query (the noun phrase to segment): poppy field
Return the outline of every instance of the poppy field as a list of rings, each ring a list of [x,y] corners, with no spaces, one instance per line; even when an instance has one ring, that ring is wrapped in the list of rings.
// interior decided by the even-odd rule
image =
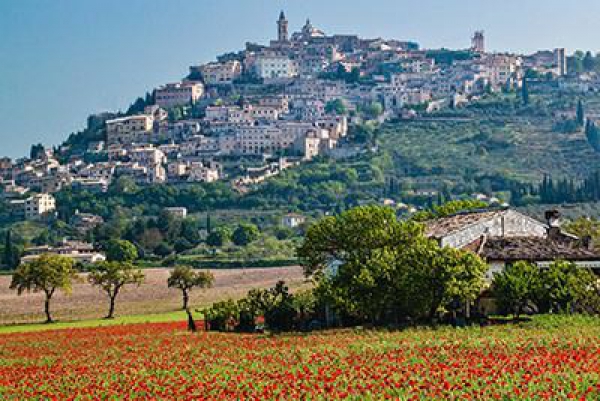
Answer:
[[[83,329],[73,329],[0,335],[0,400],[22,400],[213,399],[218,400],[377,399],[424,400],[430,399],[551,400],[561,399],[600,400],[600,321],[590,318],[546,318],[519,326],[507,325],[482,328],[454,329],[450,328],[395,331],[344,330],[281,336],[186,332],[184,323],[157,323]]]

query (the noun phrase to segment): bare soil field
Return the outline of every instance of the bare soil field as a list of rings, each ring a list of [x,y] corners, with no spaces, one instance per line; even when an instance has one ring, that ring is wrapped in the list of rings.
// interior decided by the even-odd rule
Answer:
[[[277,268],[217,270],[212,271],[215,276],[214,288],[192,291],[189,304],[195,308],[205,307],[216,301],[242,298],[251,288],[267,288],[273,286],[278,280],[284,280],[292,290],[306,285],[300,266]],[[167,288],[168,269],[144,269],[146,279],[140,287],[131,286],[124,289],[117,299],[116,315],[130,315],[151,314],[176,311],[181,308],[181,291]],[[57,293],[52,300],[53,317],[59,320],[93,319],[102,317],[106,314],[108,305],[106,294],[88,284],[83,274],[80,282],[74,284],[72,294]],[[44,295],[39,293],[24,294],[19,297],[15,291],[9,289],[11,276],[0,276],[0,325],[9,324],[38,322],[43,320]]]

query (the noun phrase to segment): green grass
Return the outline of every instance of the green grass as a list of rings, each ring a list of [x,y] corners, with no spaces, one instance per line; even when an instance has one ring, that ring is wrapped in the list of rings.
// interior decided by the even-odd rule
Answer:
[[[73,321],[59,321],[52,324],[36,323],[0,326],[0,334],[5,334],[27,332],[34,332],[52,330],[80,328],[102,327],[119,325],[151,323],[162,323],[180,321],[186,321],[187,317],[184,311],[176,311],[167,313],[142,315],[122,316],[110,320],[104,319]],[[195,318],[200,318],[199,313],[194,313]]]

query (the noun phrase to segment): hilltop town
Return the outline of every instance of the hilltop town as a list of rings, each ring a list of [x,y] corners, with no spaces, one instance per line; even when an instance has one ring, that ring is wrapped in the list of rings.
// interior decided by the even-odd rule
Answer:
[[[264,179],[284,169],[320,155],[356,151],[345,139],[350,125],[369,119],[406,118],[471,101],[486,92],[520,87],[525,70],[562,79],[562,84],[600,87],[600,80],[568,80],[566,49],[543,51],[528,56],[486,53],[484,32],[475,32],[470,49],[458,53],[423,50],[416,43],[396,40],[362,39],[354,35],[328,35],[308,21],[298,32],[291,34],[283,11],[277,22],[277,38],[266,46],[248,43],[243,51],[221,55],[215,62],[191,67],[187,78],[155,89],[151,95],[135,104],[128,113],[104,113],[90,118],[90,123],[102,132],[100,140],[86,142],[87,148],[74,151],[67,145],[54,150],[44,149],[31,157],[14,161],[5,158],[0,161],[0,175],[6,193],[17,192],[20,196],[28,191],[40,193],[23,203],[15,203],[16,213],[26,218],[51,212],[54,207],[51,194],[68,185],[102,193],[116,177],[127,176],[144,185],[160,183],[205,182],[236,178],[239,185]],[[249,159],[248,168],[239,169],[238,159]]]
[[[276,23],[276,38],[266,45],[247,43],[244,50],[220,55],[211,63],[191,66],[186,77],[179,82],[165,83],[134,102],[126,112],[106,112],[88,117],[88,127],[72,135],[62,145],[52,148],[34,144],[29,157],[18,159],[0,158],[0,187],[11,221],[52,221],[62,207],[55,194],[64,193],[105,194],[116,183],[130,183],[143,188],[165,183],[180,188],[197,183],[222,183],[238,194],[246,194],[261,182],[316,159],[347,160],[365,153],[378,153],[377,142],[371,138],[383,123],[391,121],[427,121],[469,106],[495,94],[528,97],[528,86],[536,83],[556,89],[588,93],[600,91],[600,75],[592,68],[581,67],[597,61],[590,54],[569,56],[564,48],[540,51],[529,55],[487,52],[484,31],[474,32],[470,46],[460,50],[422,49],[416,42],[391,39],[365,39],[355,35],[329,35],[308,20],[299,31],[292,33],[285,15],[282,11]],[[108,212],[103,216],[69,209],[73,205],[63,203],[63,217],[77,232],[84,234],[103,224]],[[441,190],[413,190],[418,199],[441,197]],[[574,110],[565,110],[560,116],[561,124],[577,124]],[[171,204],[169,210],[181,217],[186,217],[188,205]],[[384,185],[394,188],[396,175],[389,174]],[[490,195],[476,195],[499,205],[504,202]],[[304,215],[289,214],[283,221],[304,220]],[[452,115],[439,121],[460,121],[461,117]],[[396,205],[395,201],[383,199],[383,203]],[[402,205],[410,211],[417,211],[410,205]],[[283,223],[292,228],[299,224]]]

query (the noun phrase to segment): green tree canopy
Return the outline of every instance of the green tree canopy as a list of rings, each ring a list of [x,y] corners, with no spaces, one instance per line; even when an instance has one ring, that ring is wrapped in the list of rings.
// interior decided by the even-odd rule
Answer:
[[[493,285],[494,293],[502,310],[510,312],[518,319],[525,307],[536,302],[542,287],[541,275],[539,267],[527,262],[518,262],[508,266],[501,272],[494,275]]]
[[[108,261],[123,262],[132,262],[138,258],[138,253],[136,247],[130,242],[126,240],[119,240],[113,239],[108,242],[106,246],[106,253]]]
[[[384,110],[384,108],[382,104],[378,102],[372,102],[365,108],[365,112],[368,117],[372,119],[375,119],[379,117],[383,114]]]
[[[196,288],[211,288],[214,282],[214,275],[209,272],[195,272],[190,266],[177,266],[171,273],[168,279],[168,287],[178,289],[182,291],[183,299],[183,309],[188,311],[189,297],[189,292]]]
[[[97,286],[109,296],[109,310],[106,319],[111,319],[114,317],[115,303],[116,299],[122,288],[126,285],[135,285],[140,286],[144,279],[144,275],[141,270],[135,268],[130,263],[114,262],[102,262],[95,265],[88,276],[88,280],[92,285]]]
[[[348,112],[347,108],[343,100],[339,99],[334,99],[336,100],[329,101],[325,106],[325,111],[329,114],[346,115]]]
[[[478,296],[483,285],[483,276],[487,268],[481,259],[472,253],[446,248],[440,248],[437,243],[424,237],[422,226],[414,221],[399,222],[392,209],[374,206],[367,206],[349,210],[336,217],[327,217],[309,228],[305,239],[298,251],[307,276],[314,277],[317,283],[317,291],[341,312],[359,320],[380,322],[391,314],[396,319],[404,317],[419,318],[431,318],[453,300],[470,302]]]
[[[488,208],[489,204],[485,202],[477,200],[457,200],[455,201],[451,201],[441,205],[435,206],[430,210],[417,213],[413,216],[413,220],[423,222],[428,220],[450,216],[461,212],[465,212]]]
[[[62,256],[46,254],[41,256],[31,262],[20,265],[13,275],[10,288],[16,290],[20,296],[23,292],[43,292],[45,295],[45,306],[46,322],[49,323],[53,322],[50,310],[50,302],[57,289],[69,294],[72,288],[72,282],[76,274],[73,260]]]
[[[216,247],[221,247],[228,243],[231,240],[232,234],[230,229],[226,227],[218,227],[211,232],[208,236],[206,241],[209,246]]]
[[[235,245],[240,246],[246,246],[258,239],[260,233],[258,227],[253,224],[240,224],[233,232],[232,240]]]
[[[584,246],[587,245],[582,242],[589,240],[596,250],[600,245],[600,221],[594,218],[589,218],[581,217],[568,223],[564,226],[566,231],[579,237],[582,244],[579,244]]]
[[[543,299],[547,301],[551,308],[566,312],[572,312],[579,302],[583,301],[587,297],[591,295],[590,290],[594,288],[597,281],[597,277],[587,269],[578,267],[575,263],[564,261],[556,261],[550,265],[549,269],[545,270],[542,275],[542,282],[543,286],[542,293]]]

